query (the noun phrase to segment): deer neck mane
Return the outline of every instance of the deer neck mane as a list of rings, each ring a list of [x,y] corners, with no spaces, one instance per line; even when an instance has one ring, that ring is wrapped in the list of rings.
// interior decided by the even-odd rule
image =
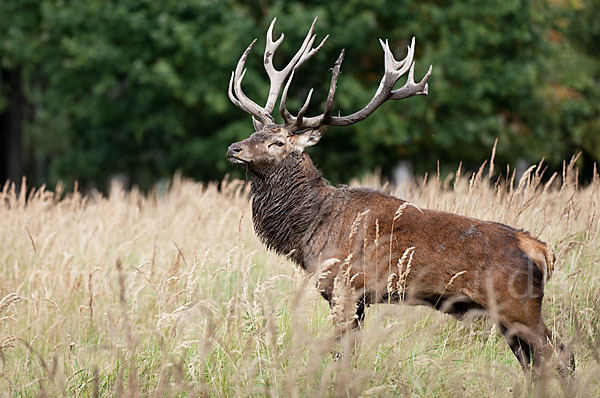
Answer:
[[[292,153],[286,159],[269,169],[262,177],[256,174],[252,174],[252,214],[255,231],[268,248],[288,257],[302,267],[306,266],[305,261],[308,242],[310,238],[320,226],[332,201],[330,197],[334,189],[321,175],[307,154]]]

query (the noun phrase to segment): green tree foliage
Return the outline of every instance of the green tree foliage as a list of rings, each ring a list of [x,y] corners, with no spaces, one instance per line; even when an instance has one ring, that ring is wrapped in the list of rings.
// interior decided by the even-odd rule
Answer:
[[[331,34],[325,49],[300,70],[293,82],[289,108],[299,107],[310,87],[316,88],[309,113],[320,112],[327,92],[331,68],[341,48],[347,48],[334,109],[345,115],[363,107],[373,95],[383,72],[383,55],[377,39],[388,38],[398,58],[402,58],[411,36],[417,36],[416,74],[419,79],[433,63],[429,95],[384,105],[374,116],[349,128],[331,128],[321,144],[311,150],[315,160],[331,180],[342,181],[378,166],[389,172],[399,160],[411,160],[419,173],[434,168],[437,159],[452,169],[460,162],[474,167],[487,157],[494,140],[499,137],[498,159],[515,163],[519,157],[537,162],[542,155],[555,167],[573,152],[583,149],[586,160],[600,160],[599,125],[598,0],[561,4],[537,0],[395,1],[371,0],[327,1],[298,1],[170,0],[158,1],[144,0],[3,0],[0,4],[0,67],[23,69],[28,110],[26,130],[27,151],[48,163],[49,182],[76,180],[102,187],[110,174],[123,173],[145,188],[177,171],[202,180],[220,179],[227,172],[240,172],[227,164],[224,154],[229,144],[252,133],[250,118],[230,103],[226,92],[230,73],[244,49],[255,36],[260,39],[250,58],[244,84],[246,93],[260,103],[265,101],[269,86],[261,61],[266,29],[272,18],[277,16],[276,35],[285,31],[286,39],[276,55],[276,65],[285,63],[300,44],[314,16],[319,16],[317,35]],[[7,101],[0,81],[0,113]]]
[[[556,13],[550,33],[555,46],[553,61],[559,66],[554,68],[548,89],[550,108],[550,124],[560,132],[558,140],[563,146],[562,154],[579,151],[583,153],[583,161],[586,166],[586,177],[590,178],[592,167],[591,163],[600,161],[600,57],[600,0],[583,0],[579,1],[565,2],[560,12]]]

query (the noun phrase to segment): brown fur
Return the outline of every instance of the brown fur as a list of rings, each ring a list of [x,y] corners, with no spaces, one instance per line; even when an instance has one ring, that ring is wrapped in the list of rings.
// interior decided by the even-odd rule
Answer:
[[[537,267],[544,273],[544,279],[546,283],[550,278],[553,272],[555,259],[553,254],[547,246],[546,244],[532,237],[527,233],[521,232],[519,236],[519,246],[534,262]]]
[[[295,145],[295,137],[278,128],[256,133],[249,138],[230,147],[229,156],[244,164],[252,175],[253,219],[256,232],[268,247],[288,257],[312,274],[317,275],[319,291],[332,307],[337,317],[347,317],[336,321],[340,333],[361,326],[365,307],[375,303],[402,302],[412,305],[427,305],[461,319],[474,315],[488,314],[496,321],[524,369],[528,369],[530,362],[537,366],[540,356],[550,354],[549,344],[554,338],[543,322],[541,311],[545,281],[551,274],[553,264],[545,244],[526,233],[500,223],[479,220],[455,214],[419,208],[398,198],[368,189],[361,188],[333,187],[323,178],[306,153]],[[335,298],[336,284],[341,280],[345,281],[347,289],[354,297],[347,312],[339,309],[340,301]],[[285,143],[273,149],[275,142]]]

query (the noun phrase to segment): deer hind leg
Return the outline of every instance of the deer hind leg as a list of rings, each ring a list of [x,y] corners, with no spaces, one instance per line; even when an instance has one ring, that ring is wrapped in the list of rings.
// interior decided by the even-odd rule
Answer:
[[[491,308],[490,314],[498,322],[500,330],[526,373],[532,368],[538,370],[541,364],[541,359],[545,357],[546,347],[548,343],[546,326],[543,321],[541,313],[543,294],[540,289],[507,289],[503,299]]]
[[[521,365],[524,371],[529,371],[531,364],[533,347],[528,342],[518,335],[509,330],[503,323],[498,323],[499,328],[507,342],[512,351]]]
[[[344,307],[340,307],[340,303],[335,302],[331,305],[334,325],[336,332],[336,338],[341,339],[351,332],[362,329],[364,322],[366,305],[364,299],[360,299],[346,302]]]
[[[330,303],[332,310],[335,338],[338,351],[334,353],[334,359],[337,361],[343,358],[351,358],[356,352],[360,345],[360,340],[357,332],[364,326],[365,310],[366,305],[363,297],[355,302],[347,302],[348,306],[341,312],[340,308],[334,309],[335,303]]]
[[[567,376],[573,373],[576,367],[574,354],[564,344],[559,337],[553,335],[551,331],[545,328],[544,334],[546,338],[545,340],[546,344],[544,348],[545,352],[544,353],[546,358],[554,358],[558,361],[557,372],[563,376]]]
[[[358,301],[356,308],[355,320],[352,329],[362,329],[364,325],[365,313],[365,309],[366,305],[364,301],[364,299],[362,299]]]
[[[554,337],[542,320],[540,311],[536,317],[531,317],[529,321],[524,319],[516,323],[514,319],[507,319],[507,317],[501,317],[499,324],[500,329],[511,349],[526,372],[533,369],[536,373],[540,371],[544,362],[557,360],[557,370],[563,376],[568,374],[575,369],[575,363],[573,354],[565,348],[564,344],[559,339]]]

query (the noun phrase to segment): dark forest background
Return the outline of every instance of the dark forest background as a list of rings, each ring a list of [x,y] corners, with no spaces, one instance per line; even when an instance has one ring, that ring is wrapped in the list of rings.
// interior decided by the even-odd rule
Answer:
[[[389,39],[397,59],[403,58],[411,36],[416,36],[416,78],[420,79],[432,63],[434,68],[428,95],[387,103],[367,120],[348,128],[331,128],[320,144],[309,151],[328,179],[340,183],[378,168],[388,177],[400,161],[409,162],[417,174],[436,169],[438,159],[443,170],[477,167],[488,155],[498,137],[497,160],[502,163],[537,162],[543,157],[551,169],[560,169],[563,159],[582,151],[579,163],[583,180],[600,157],[600,0],[512,0],[410,1],[354,0],[302,1],[164,0],[1,0],[0,11],[0,181],[27,176],[29,183],[54,185],[59,181],[103,190],[114,175],[146,189],[178,172],[201,181],[220,179],[227,173],[243,177],[243,171],[229,165],[225,157],[227,145],[252,133],[250,117],[231,104],[227,96],[228,79],[240,55],[253,38],[260,39],[249,60],[244,91],[257,102],[264,103],[269,84],[261,64],[265,33],[272,18],[277,16],[276,37],[283,31],[287,37],[276,55],[276,65],[287,63],[302,41],[314,16],[318,16],[317,39],[331,35],[324,49],[295,76],[289,108],[297,110],[311,86],[315,88],[310,113],[320,112],[329,84],[330,70],[341,48],[347,49],[333,111],[347,114],[364,107],[376,89],[383,71],[383,55],[378,38]]]

